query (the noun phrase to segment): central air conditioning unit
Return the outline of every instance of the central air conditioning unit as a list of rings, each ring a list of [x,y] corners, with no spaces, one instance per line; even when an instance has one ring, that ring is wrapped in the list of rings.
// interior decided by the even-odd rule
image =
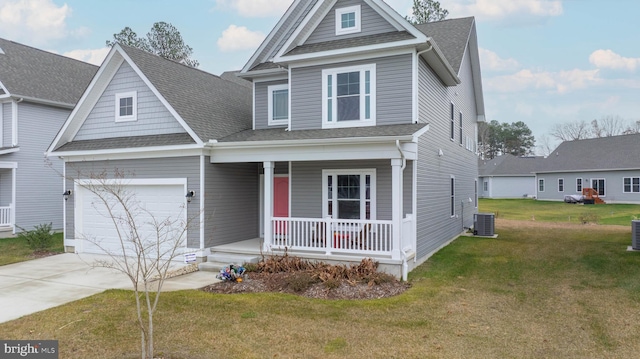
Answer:
[[[632,223],[632,248],[635,250],[640,250],[640,220],[633,220]]]
[[[492,213],[478,213],[474,215],[474,235],[491,237],[494,236],[494,225],[495,215]]]

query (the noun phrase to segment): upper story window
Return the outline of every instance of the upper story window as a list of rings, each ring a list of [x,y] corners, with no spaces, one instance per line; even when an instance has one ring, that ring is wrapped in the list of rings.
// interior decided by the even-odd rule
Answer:
[[[376,83],[375,64],[370,65],[357,66],[324,70],[322,71],[323,81],[323,128],[340,127],[349,127],[375,125],[376,94],[375,96]]]
[[[459,114],[459,143],[461,147],[463,144],[463,115],[461,111]]]
[[[289,118],[289,89],[287,84],[283,84],[281,85],[273,85],[268,87],[268,125],[284,125],[288,124]]]
[[[115,95],[115,122],[133,121],[137,121],[137,91],[132,91],[134,92],[119,93]]]
[[[455,139],[455,116],[454,112],[455,112],[454,104],[452,103],[450,103],[450,137],[451,141],[454,141]]]
[[[355,6],[340,8],[335,10],[336,24],[336,35],[342,35],[346,34],[357,33],[361,31],[361,8],[359,4]]]

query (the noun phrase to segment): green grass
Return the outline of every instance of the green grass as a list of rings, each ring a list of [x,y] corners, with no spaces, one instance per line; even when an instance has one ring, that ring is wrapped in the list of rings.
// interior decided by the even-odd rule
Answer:
[[[0,238],[0,265],[5,265],[29,260],[33,259],[33,250],[31,250],[25,241],[15,237],[9,238]],[[54,243],[48,250],[52,252],[56,252],[60,253],[64,252],[63,237],[63,233],[56,233],[54,236]]]
[[[480,199],[479,204],[479,212],[495,213],[497,218],[517,220],[531,220],[553,222],[561,222],[580,223],[580,218],[589,215],[595,215],[598,220],[598,224],[619,225],[629,226],[632,219],[640,219],[640,205],[624,204],[587,205],[575,204],[567,204],[563,202],[547,201],[540,201],[529,199]]]
[[[225,295],[195,291],[163,292],[156,320],[156,354],[165,358],[534,358],[636,358],[640,348],[640,253],[625,251],[630,242],[630,229],[626,227],[563,225],[527,221],[497,224],[498,239],[462,237],[443,249],[409,275],[413,287],[400,296],[378,300],[352,301],[314,300],[293,295],[273,293]],[[139,338],[135,321],[134,299],[131,291],[111,290],[95,296],[0,325],[4,339],[27,339],[42,338],[59,340],[61,358],[137,358]]]

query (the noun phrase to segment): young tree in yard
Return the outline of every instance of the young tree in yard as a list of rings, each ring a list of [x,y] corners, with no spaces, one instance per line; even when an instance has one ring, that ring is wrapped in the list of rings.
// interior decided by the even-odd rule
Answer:
[[[418,24],[436,21],[440,21],[445,19],[449,14],[448,10],[441,8],[439,1],[429,0],[413,0],[412,13],[414,15],[406,17],[407,20],[413,24]]]
[[[192,67],[199,67],[199,61],[190,58],[193,52],[192,48],[185,44],[180,32],[172,24],[164,22],[155,22],[149,33],[147,33],[146,38],[140,38],[131,28],[126,27],[119,33],[113,35],[114,41],[107,40],[106,45],[111,47],[118,43],[138,48],[145,51],[155,54],[167,59],[182,63]]]
[[[160,218],[145,207],[127,185],[128,181],[123,173],[117,170],[111,177],[105,172],[83,176],[79,174],[74,182],[90,192],[93,198],[91,205],[95,210],[107,219],[119,242],[117,250],[112,250],[103,245],[105,239],[94,233],[81,233],[82,238],[96,246],[107,255],[109,259],[97,261],[96,266],[114,269],[126,275],[132,283],[137,311],[137,319],[141,336],[141,358],[146,359],[154,358],[154,315],[157,309],[162,287],[170,272],[172,261],[181,255],[187,232],[192,222],[185,216],[186,208],[180,208],[180,214],[175,217],[168,216]],[[83,180],[78,178],[88,178]]]

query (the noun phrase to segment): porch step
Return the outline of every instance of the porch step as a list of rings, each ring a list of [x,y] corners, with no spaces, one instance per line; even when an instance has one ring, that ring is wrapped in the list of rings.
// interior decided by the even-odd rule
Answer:
[[[237,265],[241,265],[245,263],[256,263],[260,261],[260,257],[258,256],[235,254],[220,252],[218,253],[214,253],[208,256],[207,257],[207,262],[203,262],[198,265],[199,270],[203,271],[218,272],[222,269],[225,268],[231,264]]]

